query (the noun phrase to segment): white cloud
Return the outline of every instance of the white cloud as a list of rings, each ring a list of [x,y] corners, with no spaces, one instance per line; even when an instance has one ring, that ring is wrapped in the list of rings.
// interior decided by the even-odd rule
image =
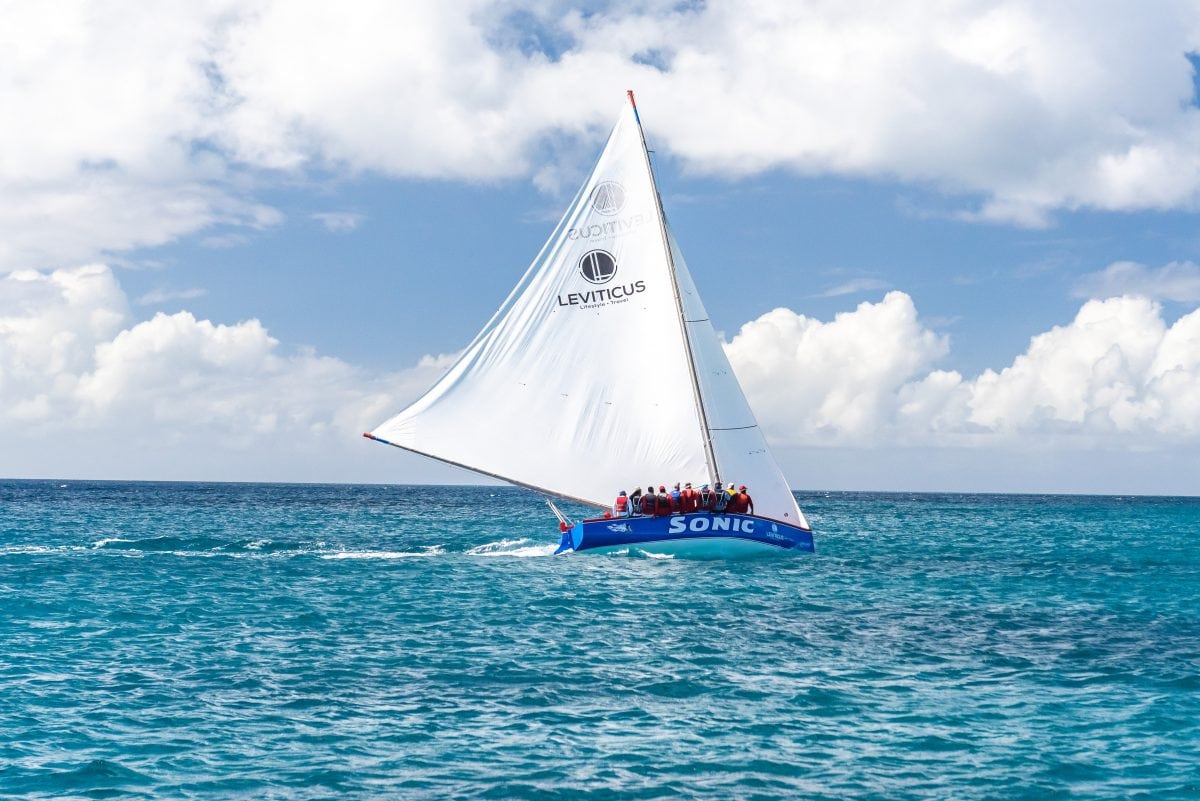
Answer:
[[[1200,309],[1184,316],[1168,327],[1162,319],[1160,306],[1146,298],[1126,296],[1085,302],[1072,323],[1033,337],[1028,350],[1001,372],[985,371],[971,388],[969,420],[995,431],[1063,431],[1099,434],[1143,434],[1194,437],[1200,434]]]
[[[889,283],[880,279],[862,278],[857,278],[832,287],[814,296],[826,298],[885,289],[890,287]]]
[[[964,202],[979,199],[962,217],[1044,226],[1058,209],[1195,209],[1200,188],[1200,121],[1188,53],[1200,49],[1200,16],[1194,3],[1163,3],[1147,9],[1079,2],[1033,5],[1024,2],[812,5],[787,2],[616,5],[586,15],[554,3],[395,4],[209,0],[184,4],[25,4],[8,9],[0,40],[5,60],[0,87],[9,124],[0,131],[0,266],[45,266],[168,241],[215,224],[269,226],[279,215],[254,199],[255,187],[307,170],[372,171],[399,177],[489,179],[530,174],[547,187],[560,180],[553,153],[575,161],[582,137],[589,154],[609,124],[625,87],[638,88],[652,140],[699,171],[739,176],[782,167],[800,172],[883,177],[941,188]]]
[[[171,184],[141,176],[115,173],[99,177],[76,175],[52,182],[25,183],[15,182],[0,187],[0,267],[45,267],[95,258],[105,253],[166,244],[186,234],[217,224],[263,228],[278,224],[282,217],[277,211],[247,199],[234,197],[226,188],[193,183]]]
[[[1200,301],[1200,265],[1190,262],[1172,262],[1160,268],[1154,269],[1138,263],[1124,261],[1113,263],[1103,270],[1082,276],[1076,283],[1073,292],[1074,297],[1090,298],[1129,294],[1145,296],[1154,299],[1188,302]]]
[[[48,275],[32,271],[17,271],[0,280],[0,421],[8,420],[19,425],[49,419],[72,393],[80,377],[90,366],[90,348],[97,342],[115,335],[128,316],[128,303],[109,270],[100,264],[69,270],[60,270]]]
[[[0,267],[45,266],[95,257],[100,253],[161,244],[214,223],[257,226],[273,224],[276,214],[233,187],[228,159],[205,145],[216,119],[210,65],[211,40],[226,10],[221,4],[187,4],[146,8],[71,2],[47,6],[29,4],[7,9],[0,42],[6,68],[0,72],[0,90],[7,120],[0,137]]]
[[[770,434],[777,440],[787,442],[845,437],[858,438],[872,435],[893,412],[897,390],[948,352],[947,339],[921,327],[910,296],[893,290],[879,303],[862,302],[855,311],[838,314],[833,321],[826,323],[780,308],[744,325],[726,349],[753,407]]]
[[[277,8],[239,27],[228,54],[230,85],[243,101],[236,112],[257,122],[230,128],[235,150],[286,165],[328,158],[402,175],[490,177],[527,171],[531,145],[548,133],[601,132],[609,123],[616,99],[627,85],[640,89],[652,137],[700,170],[740,175],[783,166],[801,171],[900,177],[986,198],[974,216],[1037,225],[1057,208],[1164,208],[1193,205],[1200,182],[1200,110],[1194,109],[1191,67],[1184,55],[1200,44],[1192,5],[1157,7],[1154,14],[1098,10],[1091,4],[1031,8],[1020,2],[890,7],[715,2],[698,9],[654,5],[638,10],[610,10],[586,16],[531,4],[526,16],[568,46],[555,60],[503,46],[521,35],[504,24],[506,6],[474,3],[470,13],[403,13],[385,6],[367,15],[378,24],[374,36],[350,15],[309,14],[304,25]],[[320,48],[356,55],[332,63],[286,56]],[[384,51],[370,45],[399,30],[408,46]],[[658,64],[640,63],[652,51]]]
[[[1072,322],[1033,337],[1027,350],[999,372],[989,369],[973,379],[933,367],[947,351],[949,342],[921,325],[910,297],[894,290],[879,303],[864,303],[826,324],[780,308],[744,326],[726,348],[761,422],[776,441],[787,444],[929,445],[994,443],[1058,439],[1081,446],[1128,441],[1139,447],[1164,447],[1200,438],[1200,309],[1167,324],[1157,303],[1143,297],[1126,296],[1085,302]]]
[[[358,434],[381,421],[422,390],[448,366],[447,357],[427,357],[409,370],[379,376],[339,360],[307,351],[289,352],[255,319],[226,325],[200,319],[185,311],[133,322],[124,294],[107,266],[96,265],[52,272],[18,271],[0,280],[0,430],[7,445],[0,455],[0,475],[29,475],[27,465],[48,442],[66,435],[88,441],[105,453],[106,464],[127,470],[151,454],[160,454],[183,443],[211,465],[217,453],[233,465],[251,448],[270,448],[275,454],[275,472],[299,449],[318,461],[354,448]]]
[[[156,289],[143,294],[135,301],[137,305],[142,306],[156,305],[175,300],[186,300],[193,299],[207,295],[207,290],[202,288],[191,288],[180,290]]]
[[[348,232],[357,228],[365,218],[365,215],[358,213],[342,211],[338,212],[323,212],[311,214],[311,218],[321,223],[328,231],[336,233]]]
[[[197,318],[187,310],[138,320],[109,268],[92,265],[54,272],[16,271],[0,281],[0,475],[63,475],[197,478],[387,480],[403,469],[408,476],[452,481],[454,476],[359,443],[357,435],[394,412],[442,373],[454,357],[426,357],[409,369],[381,376],[338,359],[283,346],[256,319],[227,324]],[[866,302],[825,322],[779,308],[745,325],[726,348],[760,420],[777,445],[861,449],[862,459],[897,448],[996,447],[1042,449],[1059,444],[1076,453],[1098,448],[1126,448],[1175,454],[1200,441],[1200,308],[1169,323],[1158,304],[1145,297],[1125,296],[1084,302],[1074,320],[1033,337],[1028,348],[1007,366],[972,378],[936,368],[950,341],[923,323],[910,296],[894,290],[877,303]]]

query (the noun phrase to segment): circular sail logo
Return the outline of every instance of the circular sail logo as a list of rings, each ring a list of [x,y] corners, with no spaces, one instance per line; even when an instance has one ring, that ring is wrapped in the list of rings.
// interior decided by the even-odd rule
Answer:
[[[616,215],[624,208],[626,199],[625,192],[622,186],[615,181],[607,180],[598,184],[593,191],[591,197],[592,206],[598,213],[606,215]]]
[[[582,256],[579,262],[579,268],[582,275],[587,281],[593,284],[605,284],[615,276],[617,269],[615,258],[609,253],[603,250],[592,250]]]

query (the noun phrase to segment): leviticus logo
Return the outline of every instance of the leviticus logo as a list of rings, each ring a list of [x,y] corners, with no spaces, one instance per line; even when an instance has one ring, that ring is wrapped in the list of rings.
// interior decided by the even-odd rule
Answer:
[[[626,198],[623,187],[615,181],[603,181],[594,188],[591,197],[592,206],[598,213],[610,216],[618,214],[624,207]]]
[[[575,307],[581,309],[594,309],[627,302],[635,295],[646,291],[646,284],[644,280],[636,280],[626,284],[617,284],[582,292],[572,292],[557,297],[558,307]],[[612,254],[604,250],[595,249],[583,254],[578,263],[579,272],[585,280],[594,285],[607,284],[614,278],[617,272],[617,263]]]
[[[582,215],[582,225],[567,230],[567,239],[571,241],[586,239],[598,239],[622,236],[636,232],[642,225],[651,222],[651,216],[645,210],[637,211],[625,216],[619,216],[627,205],[627,195],[622,185],[616,181],[606,180],[597,184],[589,195],[589,200],[593,210],[602,217],[589,214]]]
[[[591,310],[628,302],[634,296],[647,290],[645,280],[635,280],[626,284],[615,284],[582,292],[571,292],[557,297],[557,306]],[[584,254],[579,260],[578,268],[583,278],[593,285],[608,284],[617,274],[617,263],[613,255],[606,250],[594,249]]]
[[[579,268],[582,275],[587,281],[593,284],[605,284],[616,275],[617,265],[613,256],[604,250],[592,250],[585,254],[579,261]]]

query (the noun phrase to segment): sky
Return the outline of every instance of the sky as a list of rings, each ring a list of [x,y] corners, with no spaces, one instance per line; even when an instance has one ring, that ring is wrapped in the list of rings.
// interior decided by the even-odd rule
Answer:
[[[795,489],[1200,494],[1200,3],[994,2],[596,2],[239,2],[7,4],[0,42],[0,477],[23,478],[475,483],[474,475],[364,441],[360,436],[422,393],[483,325],[536,255],[596,158],[630,88],[636,92],[667,215],[748,397]]]

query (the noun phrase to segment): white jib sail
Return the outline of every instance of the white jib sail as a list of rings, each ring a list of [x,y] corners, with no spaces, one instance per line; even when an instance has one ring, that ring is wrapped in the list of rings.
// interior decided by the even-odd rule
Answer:
[[[448,372],[420,399],[370,433],[394,445],[553,494],[606,507],[619,489],[690,481],[698,487],[716,475],[706,453],[706,434],[697,400],[653,183],[634,108],[627,103],[592,174],[545,246],[506,301]],[[750,486],[758,514],[807,525],[762,438],[675,247],[684,317],[706,320],[687,324],[697,368],[697,381],[712,428],[712,448],[723,478]]]
[[[682,308],[714,455],[722,482],[747,486],[754,500],[756,514],[788,522],[808,528],[808,522],[799,507],[782,472],[770,451],[763,434],[747,402],[688,270],[675,238],[667,229],[679,289]]]

